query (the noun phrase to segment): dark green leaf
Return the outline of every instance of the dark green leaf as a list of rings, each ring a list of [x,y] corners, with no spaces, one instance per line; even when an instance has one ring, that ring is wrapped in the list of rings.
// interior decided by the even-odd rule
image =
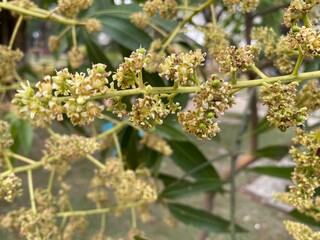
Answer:
[[[83,32],[83,36],[85,41],[85,45],[87,49],[87,52],[90,62],[94,64],[97,63],[103,63],[107,65],[107,69],[110,70],[114,70],[111,63],[104,53],[102,48],[93,41],[88,34],[84,30]]]
[[[171,147],[174,153],[170,156],[174,163],[182,169],[187,173],[190,173],[190,175],[197,179],[220,179],[215,169],[212,165],[206,158],[203,154],[192,142],[188,141],[181,142],[179,141],[169,141]],[[197,171],[194,170],[200,167],[202,167]]]
[[[267,175],[279,178],[287,179],[291,179],[291,172],[295,169],[292,167],[286,167],[268,166],[265,166],[261,167],[256,167],[249,170],[260,174]]]
[[[126,127],[122,136],[121,143],[121,148],[124,160],[126,161],[126,166],[130,169],[136,169],[139,165],[138,145],[137,147],[138,141],[139,139],[137,130],[136,130],[130,126]]]
[[[121,18],[129,20],[131,15],[134,13],[142,10],[140,6],[136,4],[122,4],[120,5],[115,5],[111,7],[110,8],[95,12],[93,15],[95,17],[100,19],[104,17],[114,17]]]
[[[18,131],[19,142],[20,142],[22,150],[25,154],[29,153],[33,140],[33,132],[32,128],[30,124],[27,120],[24,120],[20,119],[19,121],[20,121],[17,131]]]
[[[254,156],[258,157],[262,157],[267,158],[274,160],[279,160],[281,159],[288,154],[289,149],[288,146],[281,146],[277,145],[275,146],[269,146],[259,149],[254,152]]]
[[[271,125],[269,121],[268,121],[266,117],[264,117],[258,124],[254,132],[256,134],[260,134],[264,132],[268,131],[274,128],[274,125]]]
[[[168,207],[171,213],[179,220],[185,223],[204,230],[206,231],[218,233],[225,233],[230,232],[229,228],[230,226],[230,222],[218,216],[212,214],[206,211],[194,208],[186,205],[175,203],[168,203]],[[246,232],[243,228],[237,225],[235,229],[239,232]]]
[[[179,182],[185,184],[191,184],[191,182],[187,180],[183,179],[180,179],[174,176],[163,173],[160,173],[158,177],[163,183],[166,186],[174,183],[175,182]]]
[[[133,51],[140,47],[148,48],[152,40],[148,34],[134,25],[128,20],[116,17],[107,16],[99,18],[104,26],[104,30],[114,41],[123,46]]]
[[[134,240],[148,240],[148,239],[138,236],[134,236]]]
[[[295,209],[296,210],[292,210],[289,214],[290,215],[297,219],[298,220],[306,224],[315,226],[320,227],[320,223],[315,220],[315,219],[304,214],[299,212]]]
[[[215,180],[209,179],[207,180],[200,180],[194,183],[187,183],[177,182],[177,184],[174,184],[167,186],[161,194],[161,197],[169,199],[173,199],[185,197],[208,191],[217,191],[221,192],[222,191],[222,187],[225,182],[219,180]]]
[[[166,122],[165,121],[162,125],[158,125],[156,128],[156,133],[160,135],[162,137],[168,140],[181,141],[188,141],[188,139],[185,134],[180,131],[176,128],[175,128],[173,124],[170,124]]]

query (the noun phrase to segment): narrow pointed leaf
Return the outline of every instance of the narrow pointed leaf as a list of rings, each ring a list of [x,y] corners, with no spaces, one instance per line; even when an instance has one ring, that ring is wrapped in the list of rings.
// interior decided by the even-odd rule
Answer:
[[[177,203],[168,203],[168,207],[171,213],[179,220],[186,224],[188,224],[206,231],[218,233],[225,233],[230,232],[230,222],[220,217],[203,210],[194,208],[189,206]],[[245,232],[245,229],[237,225],[236,227],[236,231],[241,232]]]
[[[159,135],[168,140],[181,141],[188,141],[188,139],[185,134],[180,131],[171,124],[165,122],[161,125],[158,125],[156,129],[156,131]]]
[[[225,184],[225,182],[219,180],[215,180],[210,179],[206,180],[200,180],[194,183],[187,183],[177,182],[177,184],[173,184],[166,187],[160,196],[164,198],[171,199],[175,199],[185,197],[209,191],[216,191],[221,192],[222,190],[223,184]]]
[[[265,166],[261,167],[256,167],[249,170],[257,173],[274,177],[286,179],[291,179],[291,173],[293,172],[294,168],[295,167],[286,167],[268,166]]]
[[[174,163],[186,172],[191,174],[190,175],[197,179],[219,179],[217,172],[210,162],[206,158],[203,154],[192,142],[188,141],[181,142],[179,141],[169,141],[171,147],[174,153],[170,156]]]
[[[257,157],[261,157],[268,158],[274,160],[279,160],[281,159],[288,154],[289,149],[288,146],[280,146],[278,145],[274,146],[269,146],[259,149],[253,153]]]

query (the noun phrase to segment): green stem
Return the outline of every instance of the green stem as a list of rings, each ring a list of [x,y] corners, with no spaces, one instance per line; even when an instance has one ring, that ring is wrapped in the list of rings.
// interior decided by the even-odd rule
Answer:
[[[59,217],[63,217],[80,216],[84,216],[101,214],[105,214],[111,212],[117,211],[130,208],[133,207],[135,207],[146,203],[147,202],[139,201],[141,202],[136,202],[123,205],[119,206],[105,208],[86,210],[73,211],[63,212],[58,213],[54,216]]]
[[[300,44],[298,48],[299,52],[299,55],[294,69],[292,73],[293,76],[297,76],[299,72],[299,70],[303,62],[304,57]]]
[[[100,162],[99,160],[88,154],[87,153],[86,158],[98,167],[102,169],[105,169],[105,165]]]
[[[36,163],[25,166],[19,167],[14,168],[12,171],[6,171],[0,174],[0,176],[6,176],[13,172],[16,173],[24,172],[27,171],[32,170],[38,168],[44,164],[44,161],[38,161],[40,162],[36,162]]]
[[[10,172],[12,172],[14,169],[11,162],[10,161],[10,160],[7,153],[5,153],[4,156],[5,161]]]
[[[231,84],[234,85],[237,83],[236,72],[234,71],[230,74],[232,74],[231,77]]]
[[[131,214],[132,224],[132,228],[137,228],[137,219],[135,209],[134,207],[131,207]]]
[[[183,21],[178,24],[178,25],[171,33],[162,45],[160,52],[164,52],[164,51],[167,47],[172,41],[179,32],[182,27],[187,23],[190,22],[193,17],[203,10],[209,6],[215,1],[213,0],[208,0],[203,4],[196,8],[192,14],[184,19]]]
[[[109,130],[102,133],[96,136],[95,135],[95,139],[100,139],[104,137],[114,133],[120,130],[125,126],[128,124],[128,120],[125,120],[119,123],[115,126]]]
[[[149,21],[148,25],[159,33],[163,36],[164,36],[164,37],[168,34],[156,25],[150,22]]]
[[[211,17],[213,26],[216,27],[217,27],[217,23],[215,11],[214,4],[213,2],[210,6]]]
[[[13,83],[15,84],[7,85],[0,85],[0,92],[5,92],[9,90],[15,90],[20,88],[21,86],[21,84],[19,83]]]
[[[34,190],[32,176],[32,170],[28,170],[27,174],[28,180],[28,187],[30,199],[31,207],[33,213],[36,214],[37,212],[36,207],[34,194]]]
[[[18,31],[22,23],[23,19],[23,15],[20,15],[16,23],[12,34],[9,42],[8,49],[12,49],[13,47],[14,42],[16,38]]]
[[[29,164],[33,164],[37,162],[33,160],[18,154],[16,154],[12,152],[7,152],[8,156],[10,156],[14,158]]]
[[[106,226],[106,214],[101,214],[100,227],[100,232],[103,233],[105,232]],[[101,208],[100,203],[98,207],[100,210]]]
[[[313,27],[312,23],[311,23],[307,13],[303,13],[302,16],[302,18],[304,22],[306,27],[308,28],[312,28]]]
[[[268,78],[268,76],[264,74],[261,70],[254,65],[253,65],[249,68],[253,71],[257,74],[257,75],[263,79],[266,78]]]
[[[120,159],[122,160],[122,154],[120,145],[118,137],[116,133],[113,133],[113,140],[116,147],[117,154]]]
[[[54,180],[55,172],[54,168],[52,171],[51,169],[51,171],[48,184],[47,189],[47,190],[51,195],[51,192]]]
[[[0,2],[0,8],[8,10],[12,12],[26,16],[34,17],[36,18],[43,19],[63,24],[72,25],[82,24],[83,23],[79,21],[74,19],[69,19],[56,14],[49,15],[50,12],[48,11],[42,13],[38,11],[34,11],[33,9],[28,9],[14,5],[14,4],[4,2]]]
[[[73,47],[77,48],[77,44],[76,31],[76,27],[74,24],[72,27],[72,39]]]

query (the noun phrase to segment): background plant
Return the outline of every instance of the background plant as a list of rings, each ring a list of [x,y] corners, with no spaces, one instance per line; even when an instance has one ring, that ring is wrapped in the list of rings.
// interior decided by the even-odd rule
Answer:
[[[295,207],[299,213],[293,212],[301,220],[304,213],[318,222],[318,186],[319,136],[318,123],[310,126],[307,119],[319,106],[319,70],[320,36],[318,26],[319,2],[298,0],[289,2],[251,1],[138,1],[127,4],[110,1],[84,1],[4,1],[0,2],[3,24],[0,53],[1,59],[0,85],[3,119],[0,123],[1,143],[0,163],[3,168],[1,175],[0,196],[6,201],[12,202],[22,194],[20,174],[26,173],[30,203],[5,213],[1,216],[1,226],[25,239],[70,239],[85,230],[87,223],[86,216],[99,214],[101,228],[91,239],[107,239],[106,218],[112,212],[120,214],[129,209],[132,220],[131,229],[125,234],[128,239],[145,239],[143,233],[137,225],[137,217],[146,222],[153,203],[161,204],[178,220],[207,231],[229,233],[234,240],[237,233],[245,230],[235,223],[235,174],[259,158],[275,152],[278,159],[289,152],[285,146],[259,147],[259,134],[275,126],[282,131],[292,128],[296,129],[295,146],[289,151],[297,166],[292,171],[293,184],[288,193],[277,194],[277,199]],[[211,160],[205,157],[187,134],[180,132],[179,127],[201,140],[210,140],[220,134],[219,117],[235,104],[238,92],[247,90],[250,97],[235,144],[226,155],[230,157],[230,171],[219,175],[211,161],[225,156],[218,156]],[[87,194],[88,200],[94,203],[95,209],[74,210],[70,193],[73,187],[65,180],[82,158],[91,162],[93,175]],[[224,191],[230,183],[230,221],[210,213],[213,196]],[[45,140],[42,157],[36,160],[28,156],[31,146],[33,129],[29,123],[49,133],[49,137]],[[284,224],[295,239],[317,239],[318,233],[299,223],[288,221]],[[204,210],[175,201],[176,198],[205,192],[208,209]],[[184,171],[181,177],[169,175],[161,166],[165,155]],[[32,50],[36,52],[35,56],[48,56],[41,51],[51,51],[58,60],[66,56],[66,61],[50,61],[40,60],[32,64]],[[258,97],[269,108],[265,119],[259,119],[257,112],[257,86],[262,86]],[[37,168],[49,172],[47,187],[33,180]],[[253,170],[280,177],[286,169],[264,167]],[[204,35],[204,43],[194,41],[187,33],[192,26]],[[241,144],[246,131],[250,134],[251,142],[246,154],[242,154]],[[31,48],[19,39],[30,39],[30,32],[36,37],[37,47]],[[184,111],[190,93],[195,108]],[[110,39],[103,43],[103,35],[99,31],[105,32]],[[68,135],[59,133],[62,129],[72,129]],[[196,16],[203,16],[203,21],[198,23]],[[199,238],[204,239],[207,233],[200,233]],[[45,30],[35,32],[36,27]],[[297,144],[304,146],[300,151]],[[292,231],[297,227],[302,231]],[[48,47],[42,45],[48,41]]]

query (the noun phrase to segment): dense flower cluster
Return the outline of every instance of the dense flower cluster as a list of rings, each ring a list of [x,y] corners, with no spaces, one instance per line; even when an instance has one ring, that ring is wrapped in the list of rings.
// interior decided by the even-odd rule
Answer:
[[[22,195],[22,191],[21,187],[22,183],[21,184],[21,179],[17,177],[14,173],[11,173],[11,174],[4,176],[0,176],[0,199],[3,199],[8,202],[12,202],[15,198],[21,195]]]
[[[309,56],[315,56],[320,54],[320,32],[313,28],[307,28],[304,26],[300,28],[296,26],[295,27],[291,29],[290,34],[290,38],[289,38],[291,46],[292,49],[296,49],[300,46],[302,51],[304,55]]]
[[[89,18],[91,19],[86,20],[85,25],[86,30],[90,33],[97,32],[102,30],[102,26],[101,22],[97,19],[93,18]]]
[[[292,235],[295,240],[305,240],[309,239],[316,240],[320,240],[320,232],[315,232],[309,227],[304,224],[291,221],[288,220],[284,222],[284,223],[288,232]]]
[[[246,46],[238,48],[234,46],[230,46],[225,50],[220,51],[219,55],[216,58],[217,61],[219,65],[219,70],[224,73],[230,73],[234,72],[239,71],[239,70],[243,72],[247,70],[250,66],[254,65],[255,57],[255,56],[259,51],[259,50],[256,46],[252,45],[246,45]]]
[[[315,110],[320,109],[320,89],[319,82],[316,80],[310,80],[312,81],[308,81],[308,83],[304,84],[300,91],[298,92],[297,97],[297,105],[301,107],[305,107],[311,112]]]
[[[164,155],[169,156],[171,155],[173,151],[172,150],[170,146],[164,139],[157,135],[156,134],[144,132],[141,140],[140,143],[144,144],[149,148],[154,150]]]
[[[320,5],[320,2],[317,0],[307,0],[309,1],[303,0],[292,0],[289,7],[288,7],[284,13],[284,22],[287,27],[291,27],[294,25],[296,25],[301,17],[301,13],[302,14],[308,13],[315,5]]]
[[[45,164],[45,168],[51,170],[56,170],[57,173],[62,176],[70,169],[70,165],[72,162],[72,160],[76,160],[84,157],[88,154],[94,153],[100,146],[94,139],[90,138],[86,138],[82,136],[72,135],[60,135],[57,134],[53,135],[45,141],[45,147],[43,159],[47,162]]]
[[[147,14],[151,16],[152,16],[156,15],[157,11],[158,11],[161,17],[165,19],[169,18],[173,18],[176,16],[177,12],[177,2],[174,0],[147,0],[143,5],[143,11]]]
[[[147,49],[141,48],[140,48],[131,54],[129,58],[124,58],[124,62],[120,64],[118,70],[117,68],[117,72],[113,75],[113,80],[117,81],[117,86],[121,88],[122,89],[132,88],[136,88],[136,84],[141,85],[142,83],[139,74],[142,73],[142,69],[147,65],[149,59],[149,55],[146,50]]]
[[[71,17],[72,18],[77,16],[79,12],[90,7],[92,5],[93,1],[94,0],[58,0],[58,11],[62,14],[67,17]]]
[[[140,202],[150,203],[154,202],[157,198],[157,192],[154,184],[150,180],[149,176],[147,175],[145,171],[138,170],[134,171],[129,169],[125,170],[123,164],[121,160],[117,158],[110,158],[106,160],[105,169],[100,170],[96,171],[91,183],[92,191],[88,193],[88,197],[95,202],[105,202],[107,199],[107,194],[104,185],[108,188],[113,190],[113,193],[117,200],[118,204],[125,204],[142,201]],[[99,190],[103,190],[99,193],[98,192]]]
[[[159,66],[162,61],[164,57],[164,54],[160,52],[161,46],[162,43],[160,39],[157,39],[151,42],[148,52],[149,50],[150,55],[148,64],[145,66],[145,70],[152,73],[155,72],[160,71]]]
[[[18,111],[22,118],[31,119],[34,125],[41,126],[49,123],[56,118],[60,121],[63,120],[63,114],[67,114],[71,121],[75,125],[82,125],[91,123],[95,118],[101,116],[101,111],[105,108],[101,105],[89,98],[104,93],[109,89],[106,85],[109,81],[107,80],[111,73],[105,71],[106,65],[102,64],[95,64],[92,68],[87,70],[88,76],[82,73],[71,74],[66,68],[56,73],[55,77],[46,76],[43,81],[36,84],[38,89],[37,93],[29,84],[25,85],[22,85],[23,89],[18,91],[13,102],[14,104],[18,106]],[[59,97],[65,97],[65,103],[59,101]]]
[[[68,51],[67,56],[68,54],[68,61],[71,67],[75,69],[79,68],[80,66],[84,64],[85,58],[85,49],[80,47],[73,47]]]
[[[255,40],[257,45],[262,49],[264,53],[267,58],[272,60],[275,67],[282,73],[288,73],[292,72],[295,61],[292,60],[293,49],[290,42],[290,36],[281,36],[277,39],[276,35],[273,29],[265,27],[257,27],[253,28],[251,36]]]
[[[151,128],[153,124],[161,124],[163,123],[163,119],[170,113],[170,109],[167,106],[171,107],[167,104],[164,104],[162,100],[159,95],[154,95],[152,96],[144,96],[143,98],[139,98],[135,100],[135,102],[132,106],[131,112],[129,114],[129,120],[135,125],[144,128]]]
[[[195,135],[199,139],[210,139],[216,135],[220,130],[218,123],[213,121],[221,115],[227,110],[234,104],[234,100],[232,94],[231,95],[232,86],[216,76],[212,74],[211,78],[204,83],[197,92],[197,95],[192,99],[195,104],[195,110],[189,110],[186,112],[178,112],[178,119],[184,130]]]
[[[260,2],[260,0],[242,0],[241,3],[241,7],[243,11],[244,12],[249,13],[254,11],[258,6]]]
[[[49,37],[48,42],[48,48],[50,52],[53,52],[59,49],[61,44],[61,42],[59,38],[59,37],[53,35]]]
[[[315,195],[315,191],[320,185],[320,158],[319,153],[320,129],[314,132],[312,131],[308,133],[298,128],[296,131],[296,137],[293,139],[295,144],[303,145],[303,149],[299,149],[295,147],[291,147],[290,153],[296,164],[294,171],[292,174],[292,179],[295,185],[290,186],[290,191],[287,193],[279,193],[275,196],[279,201],[295,207],[300,212],[302,212],[312,217],[317,221],[320,221],[319,213],[320,205],[320,197]]]
[[[302,125],[307,118],[308,112],[306,107],[298,108],[296,105],[296,88],[299,83],[293,82],[287,85],[279,83],[269,84],[265,83],[261,88],[261,97],[263,104],[268,106],[267,120],[273,124],[277,127],[282,131],[284,131],[288,128]]]
[[[144,29],[148,26],[149,22],[149,17],[146,13],[142,12],[135,12],[137,13],[133,13],[130,17],[131,22],[138,27],[142,29]]]
[[[204,34],[205,45],[208,50],[210,56],[214,58],[222,51],[229,47],[229,41],[228,41],[226,32],[221,28],[211,23],[208,23],[203,30]]]
[[[0,120],[0,168],[3,164],[3,158],[6,151],[8,149],[13,145],[13,139],[9,130],[10,130],[10,128],[9,124],[5,121]]]
[[[19,49],[13,50],[8,48],[8,46],[2,45],[0,45],[0,84],[9,83],[13,81],[14,79],[13,72],[16,68],[17,67],[17,63],[23,58],[23,54]]]
[[[205,60],[205,53],[202,53],[200,49],[195,50],[197,51],[190,51],[189,53],[173,54],[165,58],[164,62],[159,65],[160,71],[160,76],[165,76],[169,80],[173,81],[177,84],[183,86],[192,86],[197,83],[196,71],[196,67],[202,66]]]

